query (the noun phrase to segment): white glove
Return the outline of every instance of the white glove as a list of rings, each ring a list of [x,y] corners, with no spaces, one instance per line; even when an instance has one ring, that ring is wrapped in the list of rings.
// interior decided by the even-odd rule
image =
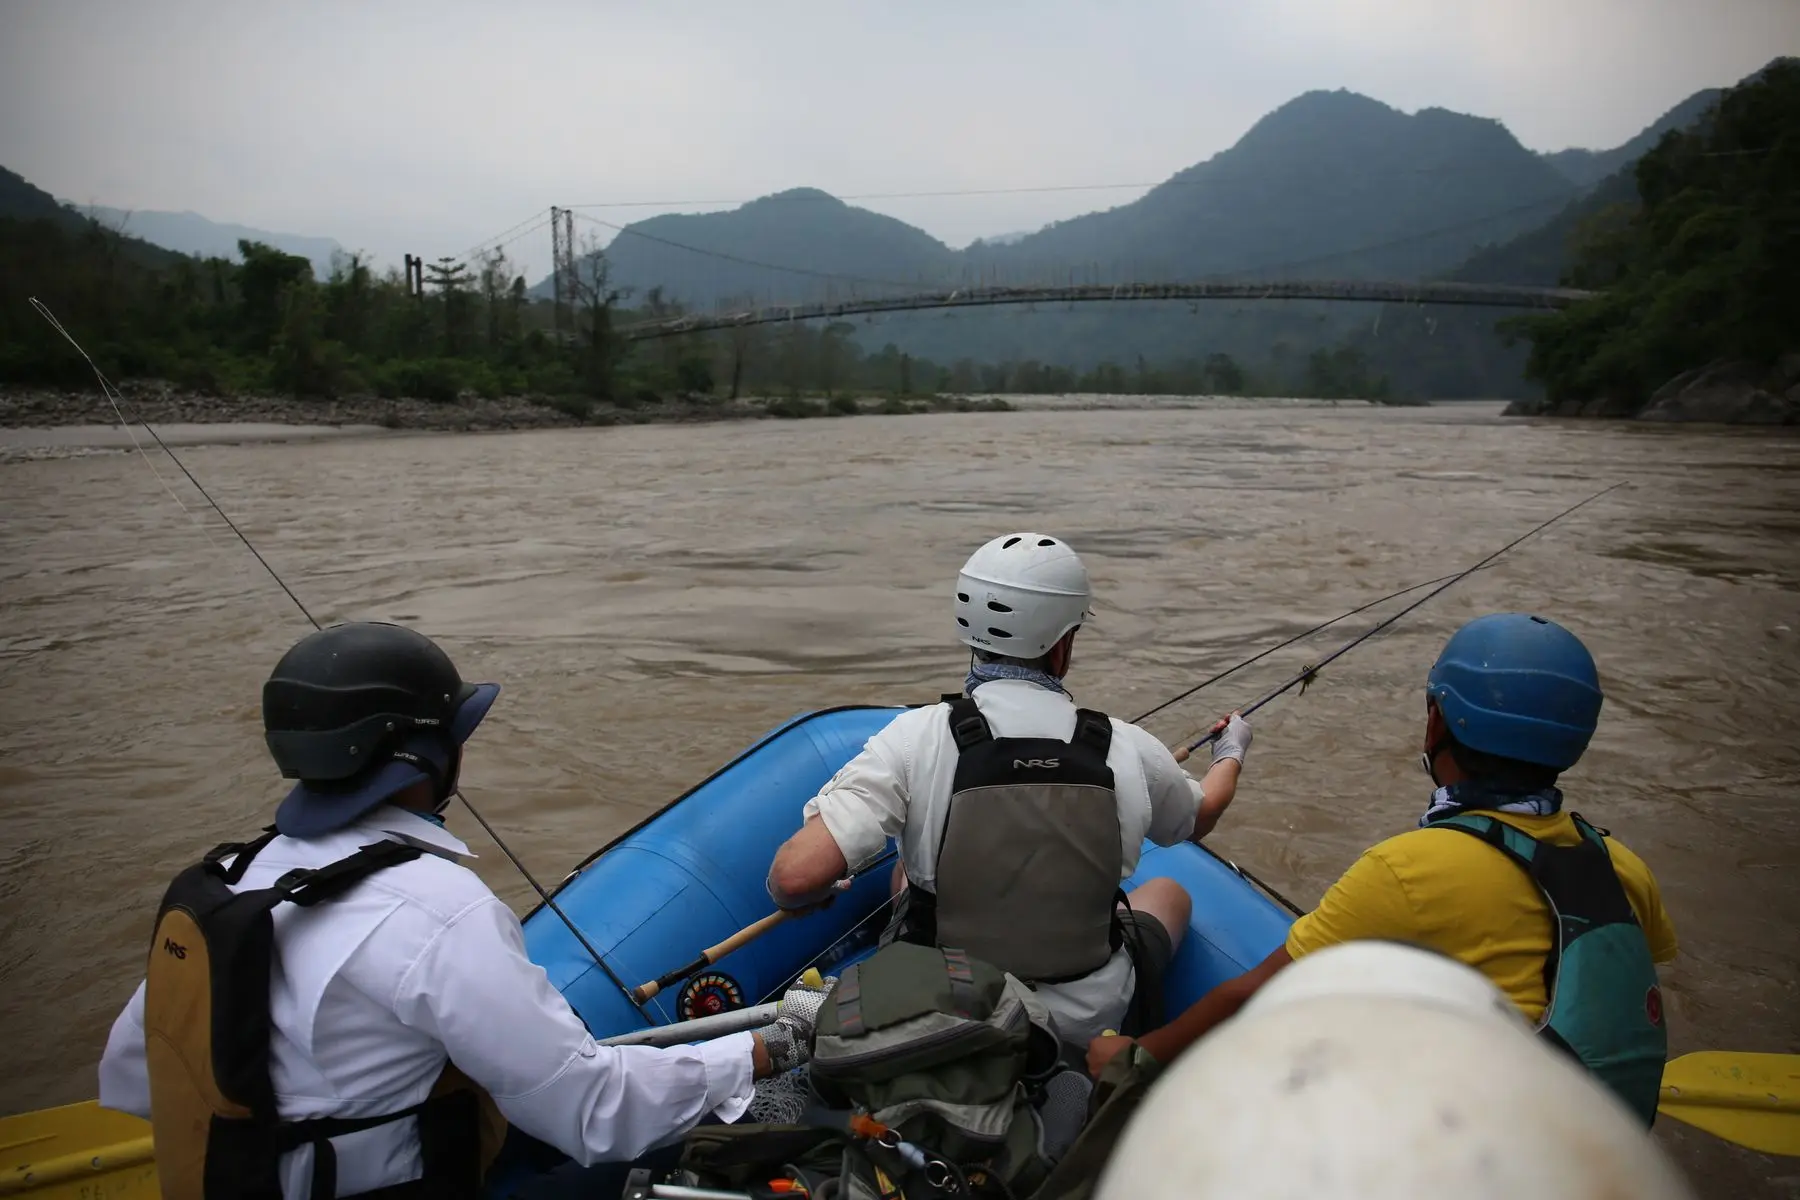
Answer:
[[[803,1065],[809,1061],[818,1014],[835,979],[827,978],[823,989],[809,987],[798,981],[783,995],[775,1021],[757,1030],[771,1061],[772,1074],[780,1075]]]
[[[1251,725],[1239,715],[1234,712],[1228,719],[1225,726],[1213,743],[1211,760],[1215,764],[1225,758],[1233,759],[1242,766],[1252,743],[1253,737]]]

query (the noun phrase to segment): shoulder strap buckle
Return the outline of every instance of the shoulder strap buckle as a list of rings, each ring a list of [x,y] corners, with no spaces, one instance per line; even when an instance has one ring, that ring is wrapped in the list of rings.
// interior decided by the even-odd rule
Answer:
[[[361,847],[356,853],[319,868],[297,868],[286,873],[275,882],[274,889],[284,893],[284,898],[301,907],[309,907],[342,894],[361,881],[379,871],[420,857],[423,852],[418,847],[399,842],[385,840]]]
[[[1113,727],[1110,717],[1100,711],[1083,708],[1077,711],[1075,739],[1085,743],[1098,752],[1103,758],[1108,755],[1113,738]]]
[[[992,731],[972,697],[959,697],[950,704],[949,719],[951,734],[960,752],[965,752],[974,746],[993,740]]]

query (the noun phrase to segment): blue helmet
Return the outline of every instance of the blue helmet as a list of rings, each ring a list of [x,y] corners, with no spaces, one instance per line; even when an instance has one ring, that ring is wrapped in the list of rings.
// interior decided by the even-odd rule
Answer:
[[[1582,756],[1596,728],[1603,699],[1594,660],[1577,636],[1549,620],[1522,612],[1482,616],[1463,626],[1449,639],[1428,676],[1427,695],[1436,702],[1454,739],[1475,751],[1563,770],[1573,766]]]

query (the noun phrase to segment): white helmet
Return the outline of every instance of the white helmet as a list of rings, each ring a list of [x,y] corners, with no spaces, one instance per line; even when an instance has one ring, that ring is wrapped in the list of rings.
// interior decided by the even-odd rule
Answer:
[[[1235,1017],[1177,1059],[1144,1097],[1099,1181],[1095,1200],[1265,1200],[1328,1196],[1356,1200],[1507,1200],[1526,1196],[1551,1200],[1614,1194],[1646,1200],[1693,1200],[1693,1192],[1627,1107],[1577,1063],[1533,1034],[1511,1003],[1478,972],[1437,953],[1395,942],[1361,941],[1334,946],[1303,958],[1270,981]]]
[[[1022,532],[996,538],[978,549],[964,565],[957,579],[955,613],[960,641],[976,649],[1020,659],[1034,659],[1045,655],[1063,635],[1086,619],[1091,597],[1089,578],[1081,560],[1066,543],[1044,534]]]

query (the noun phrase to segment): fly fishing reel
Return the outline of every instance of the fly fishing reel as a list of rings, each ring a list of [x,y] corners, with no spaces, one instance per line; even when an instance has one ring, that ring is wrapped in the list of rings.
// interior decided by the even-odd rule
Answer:
[[[675,1003],[680,1020],[688,1020],[717,1015],[745,1007],[742,988],[733,977],[723,972],[711,971],[693,976],[683,984]]]

